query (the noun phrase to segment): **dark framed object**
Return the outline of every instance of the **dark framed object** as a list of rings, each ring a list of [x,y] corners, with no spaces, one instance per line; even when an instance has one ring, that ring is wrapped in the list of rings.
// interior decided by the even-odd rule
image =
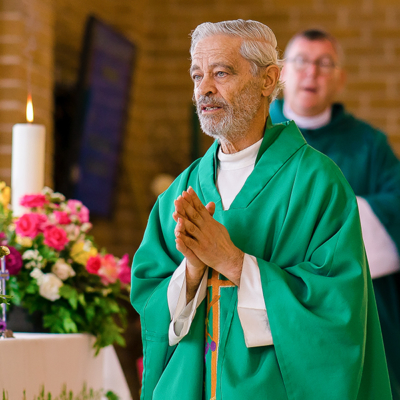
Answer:
[[[103,216],[110,216],[112,212],[117,182],[121,149],[125,127],[130,90],[136,53],[136,46],[111,27],[92,15],[87,22],[83,44],[81,63],[76,96],[76,110],[72,127],[70,178],[71,184],[71,197],[82,201],[94,215]]]

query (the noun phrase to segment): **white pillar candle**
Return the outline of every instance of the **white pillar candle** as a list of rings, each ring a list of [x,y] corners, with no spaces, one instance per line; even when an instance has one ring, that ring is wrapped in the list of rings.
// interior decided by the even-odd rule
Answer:
[[[19,204],[21,197],[27,194],[34,194],[39,192],[43,189],[44,183],[45,147],[45,126],[36,124],[26,123],[24,124],[17,124],[13,126],[12,145],[12,169],[11,184],[12,204],[13,216],[21,216],[27,210]]]

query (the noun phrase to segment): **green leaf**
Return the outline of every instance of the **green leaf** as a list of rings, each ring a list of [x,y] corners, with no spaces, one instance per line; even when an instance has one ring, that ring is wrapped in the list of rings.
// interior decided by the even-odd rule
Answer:
[[[12,295],[12,304],[16,305],[20,305],[21,301],[21,296],[20,291],[18,285],[17,279],[15,276],[11,276],[9,280],[7,282],[7,290],[11,297]]]
[[[112,391],[108,391],[105,395],[108,400],[118,400],[121,398],[113,392]]]
[[[86,307],[87,303],[86,305],[85,297],[83,293],[82,293],[78,295],[78,302],[84,307]]]
[[[66,299],[67,299],[73,310],[76,310],[78,305],[78,293],[76,289],[69,285],[64,284],[59,290],[59,292],[60,296]]]
[[[89,322],[91,322],[95,316],[96,315],[95,308],[93,305],[88,305],[85,309],[86,316]]]
[[[77,333],[78,331],[77,327],[74,321],[70,318],[64,318],[63,323],[63,325],[65,332],[70,333]]]
[[[28,284],[25,288],[26,293],[33,294],[37,293],[38,291],[38,286],[36,282],[37,281],[32,280],[32,281],[28,283]]]
[[[3,304],[4,303],[8,305],[11,304],[7,301],[13,297],[9,295],[4,295],[0,294],[0,304]]]
[[[58,316],[54,315],[45,315],[43,318],[43,326],[46,328],[50,328],[51,332],[54,333],[66,333],[64,332],[63,321]]]

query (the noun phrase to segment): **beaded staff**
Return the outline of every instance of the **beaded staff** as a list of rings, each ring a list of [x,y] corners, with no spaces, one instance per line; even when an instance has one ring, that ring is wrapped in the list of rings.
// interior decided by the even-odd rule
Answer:
[[[10,252],[8,248],[4,246],[0,246],[0,294],[6,297],[6,282],[9,278],[9,272],[6,268],[6,263],[5,256],[9,254]],[[0,321],[0,339],[8,338],[13,337],[13,332],[7,329],[6,308],[6,304],[5,302],[1,304],[2,314]]]

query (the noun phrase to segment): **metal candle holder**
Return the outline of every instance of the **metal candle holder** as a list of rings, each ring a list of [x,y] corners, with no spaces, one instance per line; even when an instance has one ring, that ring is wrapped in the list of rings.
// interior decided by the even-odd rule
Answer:
[[[1,307],[2,311],[2,315],[0,321],[0,339],[14,338],[12,331],[7,329],[6,308],[6,304],[2,302]],[[5,256],[0,258],[0,293],[5,296],[6,294],[6,282],[9,278],[9,273],[6,269],[6,265]]]

